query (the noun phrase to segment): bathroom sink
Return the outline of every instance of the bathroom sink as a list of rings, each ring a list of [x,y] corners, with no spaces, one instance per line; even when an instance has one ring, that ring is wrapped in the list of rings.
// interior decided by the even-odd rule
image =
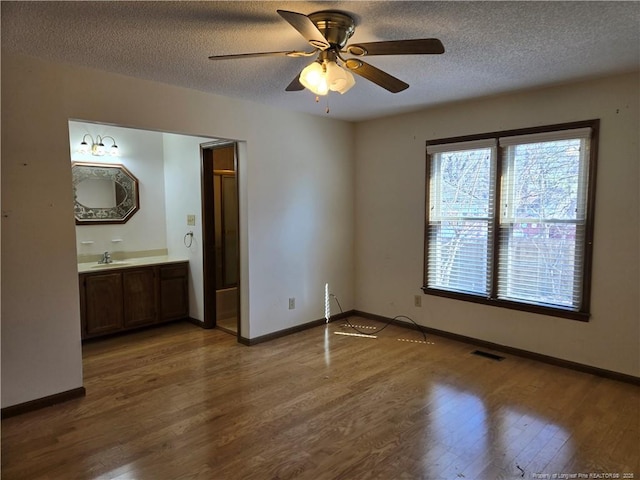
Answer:
[[[113,261],[112,263],[98,264],[92,266],[91,268],[109,268],[122,267],[126,266],[133,265],[133,263],[121,261]]]

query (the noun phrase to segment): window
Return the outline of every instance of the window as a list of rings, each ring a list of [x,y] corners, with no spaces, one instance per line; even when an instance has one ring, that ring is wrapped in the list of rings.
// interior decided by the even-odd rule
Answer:
[[[592,242],[598,120],[427,142],[427,180],[424,293],[444,296],[587,321],[589,314],[591,248]]]

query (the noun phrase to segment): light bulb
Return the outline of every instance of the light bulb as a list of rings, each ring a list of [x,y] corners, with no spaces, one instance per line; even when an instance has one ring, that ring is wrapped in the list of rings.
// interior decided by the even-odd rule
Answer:
[[[101,142],[97,144],[94,144],[92,150],[92,154],[98,156],[103,156],[105,153],[105,149],[104,144]]]
[[[115,144],[111,146],[109,152],[111,156],[117,156],[119,155],[119,151],[118,146],[114,143]]]
[[[300,75],[299,80],[302,85],[317,95],[326,95],[330,89],[327,81],[325,68],[319,62],[314,62],[303,69]]]
[[[319,63],[315,62],[304,69],[301,74],[301,79],[305,80],[311,86],[316,86],[320,82],[323,72],[322,67]]]
[[[322,75],[317,84],[315,90],[311,90],[317,95],[327,95],[329,90],[329,88],[327,80],[326,75]]]
[[[89,153],[90,149],[89,145],[83,140],[80,145],[78,152],[82,154],[86,154]]]

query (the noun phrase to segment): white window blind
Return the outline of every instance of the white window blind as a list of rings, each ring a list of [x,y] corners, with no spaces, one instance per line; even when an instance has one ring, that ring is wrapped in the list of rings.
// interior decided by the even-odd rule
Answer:
[[[429,146],[426,151],[431,155],[428,224],[428,260],[429,266],[427,282],[428,287],[486,295],[490,286],[490,267],[492,251],[488,240],[492,235],[494,209],[496,139],[477,142],[467,142],[454,144]]]
[[[589,126],[584,128],[580,128],[554,131],[522,135],[515,135],[499,138],[499,142],[500,146],[520,145],[527,143],[531,143],[550,142],[558,140],[566,140],[580,138],[588,140],[592,134],[592,130]]]
[[[498,298],[574,309],[578,309],[581,304],[586,216],[586,197],[589,153],[588,140],[591,132],[589,128],[500,139],[500,144],[505,146],[501,191],[500,240],[500,256],[498,278]]]

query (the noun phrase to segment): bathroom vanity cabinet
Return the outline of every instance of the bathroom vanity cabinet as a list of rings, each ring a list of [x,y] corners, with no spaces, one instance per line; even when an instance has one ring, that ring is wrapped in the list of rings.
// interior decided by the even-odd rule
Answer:
[[[108,266],[98,271],[79,273],[82,338],[92,338],[136,328],[175,320],[188,318],[189,313],[188,294],[188,262],[147,265],[137,265],[121,268]]]

